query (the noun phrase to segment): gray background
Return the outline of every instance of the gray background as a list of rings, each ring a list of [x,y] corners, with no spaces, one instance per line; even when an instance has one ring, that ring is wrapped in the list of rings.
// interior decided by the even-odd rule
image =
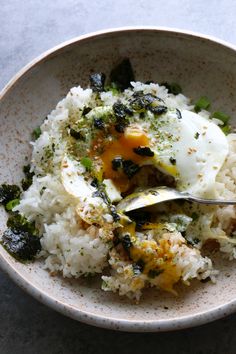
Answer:
[[[173,27],[197,31],[215,36],[236,44],[236,1],[232,0],[194,0],[118,0],[114,1],[102,0],[0,0],[0,89],[4,86],[7,82],[22,66],[47,49],[75,36],[100,29],[130,25],[152,25]],[[79,323],[62,316],[34,300],[17,287],[7,276],[0,271],[0,354],[72,353],[91,354],[109,353],[136,354],[147,352],[152,353],[225,354],[236,353],[236,314],[207,325],[192,329],[169,333],[151,334],[131,334],[100,329]]]

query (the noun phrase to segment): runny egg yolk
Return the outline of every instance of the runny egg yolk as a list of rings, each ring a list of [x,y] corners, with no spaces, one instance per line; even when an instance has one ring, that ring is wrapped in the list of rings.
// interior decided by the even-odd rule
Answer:
[[[135,222],[130,223],[124,223],[122,230],[123,235],[129,233],[132,244],[129,250],[129,255],[134,263],[136,263],[142,260],[144,265],[143,274],[148,274],[153,271],[158,273],[160,272],[153,282],[159,287],[164,290],[176,294],[175,290],[173,289],[173,285],[179,281],[181,275],[181,271],[176,265],[174,261],[174,255],[170,248],[170,242],[166,239],[161,239],[158,243],[154,240],[148,240],[138,241],[136,236],[135,227]]]
[[[112,179],[121,192],[124,192],[128,190],[131,184],[129,178],[121,171],[117,171],[112,168],[112,162],[115,158],[120,157],[125,160],[130,160],[138,165],[149,158],[150,160],[150,157],[141,156],[135,153],[133,149],[142,146],[149,146],[149,140],[147,135],[144,131],[139,128],[133,127],[127,127],[124,133],[118,136],[114,136],[113,140],[106,144],[104,152],[100,156],[103,162],[103,166],[104,178],[108,179]]]

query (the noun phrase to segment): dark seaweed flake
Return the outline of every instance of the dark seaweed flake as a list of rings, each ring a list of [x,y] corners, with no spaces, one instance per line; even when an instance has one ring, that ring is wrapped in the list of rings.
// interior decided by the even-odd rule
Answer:
[[[100,92],[104,91],[105,75],[106,74],[100,73],[93,73],[95,74],[91,74],[89,78],[90,80],[90,85],[91,87],[94,92]]]

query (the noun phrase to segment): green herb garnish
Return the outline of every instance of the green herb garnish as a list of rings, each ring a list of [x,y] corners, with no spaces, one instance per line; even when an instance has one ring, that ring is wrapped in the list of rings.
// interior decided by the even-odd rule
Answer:
[[[23,216],[17,213],[13,213],[8,219],[7,223],[7,227],[13,230],[14,231],[18,232],[23,231],[21,232],[26,232],[30,233],[35,236],[38,236],[38,231],[35,226],[35,224],[34,222],[30,222]]]
[[[80,162],[81,162],[81,164],[85,167],[87,171],[90,171],[92,167],[92,161],[91,159],[87,157],[83,157]]]
[[[12,211],[12,209],[20,203],[20,200],[18,199],[14,199],[10,201],[6,204],[5,209],[8,211]]]
[[[228,115],[220,111],[218,111],[214,112],[211,116],[211,118],[215,118],[222,121],[223,122],[223,126],[220,127],[222,131],[223,131],[225,135],[228,135],[231,131],[231,127],[228,123],[231,117]]]
[[[213,113],[211,117],[214,118],[221,120],[225,125],[229,122],[230,118],[230,116],[220,111],[217,111]]]
[[[227,135],[230,133],[231,133],[231,126],[230,125],[226,125],[222,127],[221,126],[221,130],[225,133],[223,134]]]
[[[38,127],[34,129],[32,134],[34,139],[37,140],[40,136],[42,132],[40,127]]]
[[[202,96],[196,103],[194,107],[195,112],[197,113],[204,109],[205,110],[206,110],[210,107],[210,103],[209,99],[205,96]]]

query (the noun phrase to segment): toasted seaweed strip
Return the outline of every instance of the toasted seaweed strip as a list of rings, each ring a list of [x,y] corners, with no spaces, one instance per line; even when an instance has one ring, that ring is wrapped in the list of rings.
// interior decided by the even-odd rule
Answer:
[[[143,156],[152,157],[154,156],[154,152],[148,147],[144,146],[140,146],[138,147],[133,149],[134,152],[138,155]]]
[[[101,73],[93,73],[95,74],[91,74],[89,78],[90,80],[90,85],[93,91],[96,92],[100,92],[104,91],[105,77],[106,79],[105,74]]]
[[[30,222],[23,216],[18,213],[12,213],[8,219],[7,224],[8,229],[3,233],[1,242],[4,248],[16,259],[21,261],[32,260],[41,249],[41,245],[38,231],[35,226],[35,223]]]
[[[133,71],[132,66],[129,59],[125,59],[113,69],[110,74],[110,81],[115,84],[117,88],[121,90],[125,90],[126,88],[130,87],[130,82],[135,80]]]
[[[23,190],[26,191],[31,185],[33,181],[34,172],[30,172],[30,165],[27,165],[23,167],[23,171],[25,175],[25,178],[21,180],[21,185]]]
[[[40,240],[37,236],[35,236],[28,232],[24,231],[8,229],[3,233],[2,238],[2,244],[7,251],[14,257],[19,260],[24,261],[28,260],[32,260],[35,256],[41,249],[41,245]]]
[[[0,187],[0,203],[4,205],[5,206],[8,202],[12,200],[17,199],[20,197],[21,192],[20,188],[16,185],[14,185],[2,184]]]
[[[131,160],[123,160],[123,170],[125,174],[126,174],[129,179],[130,179],[140,170],[140,166],[136,164]]]

